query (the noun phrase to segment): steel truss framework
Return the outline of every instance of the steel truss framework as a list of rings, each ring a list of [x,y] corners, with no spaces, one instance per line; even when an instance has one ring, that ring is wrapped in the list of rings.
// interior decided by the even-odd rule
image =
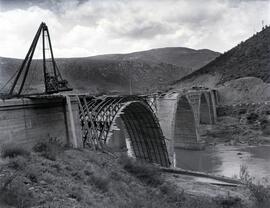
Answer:
[[[96,149],[102,149],[106,148],[106,142],[109,136],[112,132],[113,126],[116,118],[120,117],[123,121],[131,141],[132,149],[136,158],[148,161],[148,162],[160,164],[162,166],[169,166],[170,164],[164,136],[159,125],[158,119],[156,117],[154,112],[148,103],[146,97],[132,96],[102,97],[78,96],[77,97],[79,105],[80,118],[83,134],[83,145]]]

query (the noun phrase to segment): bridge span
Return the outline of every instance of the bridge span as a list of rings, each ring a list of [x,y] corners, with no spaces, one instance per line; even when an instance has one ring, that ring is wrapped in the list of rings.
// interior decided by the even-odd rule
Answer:
[[[100,96],[98,97],[86,95],[53,95],[31,96],[27,98],[4,100],[0,101],[0,127],[1,131],[0,138],[0,144],[3,144],[12,142],[30,147],[39,140],[43,140],[49,137],[57,137],[63,144],[67,144],[76,148],[85,147],[90,147],[94,149],[110,149],[114,147],[119,150],[120,146],[131,155],[139,159],[158,164],[162,166],[170,166],[172,160],[175,147],[180,147],[188,145],[195,145],[200,143],[198,131],[200,123],[206,123],[213,124],[216,118],[215,107],[215,100],[214,91],[208,90],[192,90],[185,92],[176,92],[159,96]]]

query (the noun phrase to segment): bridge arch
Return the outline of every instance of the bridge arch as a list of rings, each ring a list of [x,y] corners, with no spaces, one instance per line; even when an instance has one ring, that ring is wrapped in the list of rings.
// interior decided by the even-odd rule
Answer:
[[[139,97],[133,96],[127,96],[125,97],[117,97],[95,98],[92,97],[88,98],[84,97],[79,99],[79,102],[81,114],[82,125],[84,133],[84,144],[88,145],[99,144],[102,146],[106,146],[107,142],[111,135],[117,119],[120,117],[124,125],[130,139],[133,152],[136,158],[150,162],[159,164],[163,166],[169,166],[170,164],[168,154],[164,137],[157,118],[151,108],[147,103],[147,102]]]
[[[176,110],[174,114],[175,115],[174,122],[173,134],[174,146],[175,148],[179,147],[183,147],[184,144],[191,143],[196,143],[198,139],[197,138],[197,133],[196,124],[192,107],[189,102],[186,96],[181,96],[178,100]]]

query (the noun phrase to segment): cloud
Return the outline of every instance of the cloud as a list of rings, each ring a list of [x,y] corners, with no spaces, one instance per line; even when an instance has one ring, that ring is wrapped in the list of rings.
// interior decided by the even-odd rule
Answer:
[[[0,56],[23,57],[28,49],[37,28],[41,21],[45,21],[49,27],[51,33],[55,55],[59,57],[86,56],[108,53],[121,53],[160,47],[175,46],[191,47],[196,49],[207,48],[222,52],[229,49],[241,41],[246,39],[261,28],[262,20],[266,24],[270,24],[270,0],[168,0],[161,1],[149,0],[60,0],[56,1],[52,0],[43,1],[39,0],[0,0]]]

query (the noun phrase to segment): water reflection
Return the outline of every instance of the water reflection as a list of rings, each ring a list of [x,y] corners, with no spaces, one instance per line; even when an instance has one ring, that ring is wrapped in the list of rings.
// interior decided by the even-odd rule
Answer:
[[[189,150],[175,149],[176,167],[178,167],[190,170],[211,173],[231,177],[235,175],[239,175],[240,168],[241,164],[247,166],[250,173],[253,176],[257,179],[261,179],[264,177],[270,177],[270,146],[251,146],[247,147],[241,146],[231,146],[220,145],[213,147],[209,147],[205,150],[201,151],[193,151]]]

